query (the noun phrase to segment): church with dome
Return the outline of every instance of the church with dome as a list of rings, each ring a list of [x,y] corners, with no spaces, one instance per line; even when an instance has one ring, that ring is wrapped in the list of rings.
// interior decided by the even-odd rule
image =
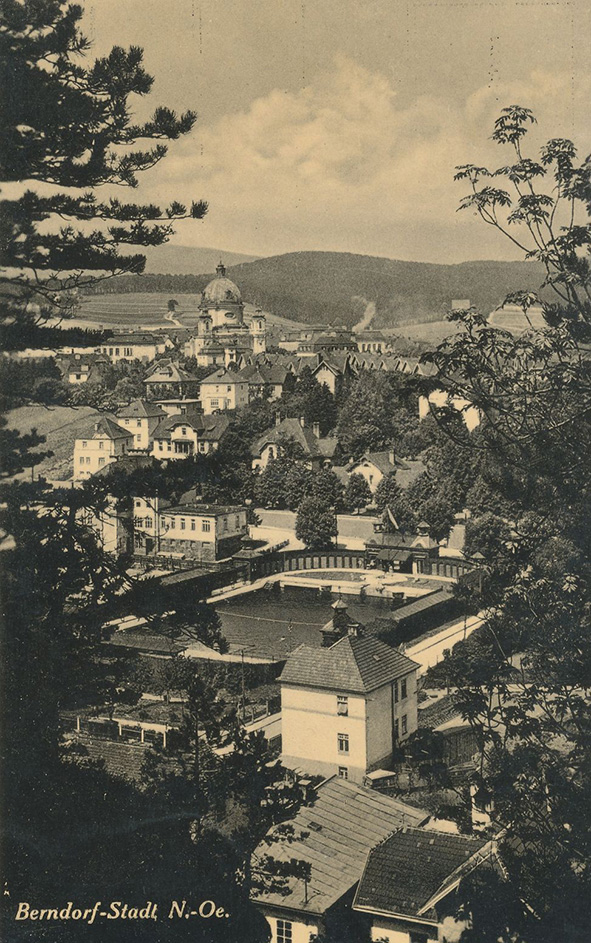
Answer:
[[[200,303],[196,334],[186,342],[184,352],[187,357],[195,357],[200,366],[226,366],[235,363],[242,367],[248,358],[266,352],[266,322],[264,314],[259,308],[246,323],[244,316],[244,304],[239,288],[227,276],[224,264],[220,261],[216,269],[216,276],[204,289]]]

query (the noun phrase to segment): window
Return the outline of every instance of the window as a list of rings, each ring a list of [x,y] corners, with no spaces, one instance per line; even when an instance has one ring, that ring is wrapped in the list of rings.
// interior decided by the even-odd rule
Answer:
[[[141,499],[136,499],[134,503],[135,507],[140,507],[142,506],[142,502]]]
[[[182,427],[181,430],[182,435],[185,436],[187,435],[187,429],[186,427]]]
[[[164,528],[166,524],[166,520],[165,517],[161,517],[160,520],[160,525],[163,529]]]
[[[408,731],[407,716],[408,715],[404,714],[401,719],[401,727],[402,735],[406,735]]]
[[[180,524],[180,526],[181,530],[185,530],[185,519],[181,519]]]
[[[81,463],[79,464],[84,464],[84,457],[80,457],[79,462]]]
[[[344,780],[348,780],[348,768],[343,766],[339,766],[338,769],[338,777],[344,779]]]
[[[399,739],[399,720],[397,717],[394,722],[394,731],[395,741],[396,743]]]
[[[212,398],[211,401],[211,407],[214,408],[218,408],[219,406],[219,399],[216,399]]]
[[[99,450],[103,450],[104,448],[104,441],[100,440],[102,441],[99,441]]]
[[[202,520],[202,523],[201,528],[203,532],[210,532],[211,530],[211,522],[208,520]]]
[[[195,531],[196,527],[196,523],[195,519],[191,519],[191,530],[194,531]]]
[[[137,434],[135,438],[138,443],[141,442],[141,434]]]
[[[399,695],[398,682],[395,681],[393,684],[394,700],[395,703],[398,703],[399,699]]]
[[[348,714],[348,696],[337,696],[337,714],[345,716],[349,715]]]
[[[141,419],[138,419],[136,423],[137,428],[141,428],[142,423]]]
[[[145,519],[145,527],[148,528],[152,528],[153,524],[153,519],[149,516],[148,515]]]
[[[118,356],[119,356],[120,352],[120,348],[116,348],[115,351],[115,355]]]
[[[404,700],[407,696],[407,679],[403,679],[400,683],[400,696],[401,700]]]
[[[124,348],[124,354],[127,356],[132,356],[132,354],[133,352],[131,347],[128,347]]]
[[[100,457],[98,460],[98,463],[99,467],[104,465],[105,463],[105,459],[104,457]]]
[[[231,386],[227,386],[226,390],[229,394],[231,392],[232,388]]]
[[[82,447],[85,448],[87,447],[87,441],[82,441]]]
[[[109,348],[109,355],[112,356],[113,354],[113,348]]]
[[[338,746],[338,752],[349,754],[349,736],[346,734],[340,734],[340,732],[337,736]]]
[[[277,943],[293,943],[292,922],[281,919],[277,919]]]
[[[235,521],[235,526],[237,530],[240,526],[240,516],[237,515]]]
[[[80,380],[81,379],[81,375],[82,374],[78,373],[74,375],[76,380]]]

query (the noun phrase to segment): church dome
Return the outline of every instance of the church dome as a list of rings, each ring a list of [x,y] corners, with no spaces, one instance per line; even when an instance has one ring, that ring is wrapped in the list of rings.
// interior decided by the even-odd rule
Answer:
[[[241,294],[239,289],[230,279],[226,277],[226,269],[221,261],[216,269],[216,277],[204,288],[202,299],[202,305],[214,304],[237,303],[241,303]]]

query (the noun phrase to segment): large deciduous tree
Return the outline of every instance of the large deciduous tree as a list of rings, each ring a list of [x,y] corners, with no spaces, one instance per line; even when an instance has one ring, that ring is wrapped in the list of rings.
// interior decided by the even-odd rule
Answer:
[[[474,921],[465,938],[528,941],[583,940],[588,936],[591,842],[588,809],[591,805],[591,706],[587,692],[591,684],[591,637],[589,633],[591,557],[591,362],[588,352],[591,323],[591,287],[589,251],[591,244],[591,158],[579,160],[572,141],[550,139],[537,156],[526,153],[526,136],[535,119],[529,110],[511,105],[497,120],[492,138],[511,152],[510,162],[494,171],[468,164],[458,169],[457,179],[468,180],[471,190],[461,204],[545,266],[546,277],[539,293],[514,292],[507,300],[523,312],[522,330],[497,328],[473,309],[452,315],[461,330],[429,356],[450,390],[477,405],[484,420],[479,434],[462,443],[468,457],[488,467],[486,500],[480,525],[469,528],[472,549],[482,546],[486,553],[482,599],[486,614],[474,657],[466,660],[460,643],[445,664],[447,680],[457,687],[460,706],[484,745],[478,774],[483,791],[493,796],[495,825],[505,827],[504,851],[513,898],[491,932],[489,906],[476,883],[465,896],[464,911]],[[534,323],[532,312],[541,307],[543,324]],[[450,417],[442,410],[437,417],[445,428]]]

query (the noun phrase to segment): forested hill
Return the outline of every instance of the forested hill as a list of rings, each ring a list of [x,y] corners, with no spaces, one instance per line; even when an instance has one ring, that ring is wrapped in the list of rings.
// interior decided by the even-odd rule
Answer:
[[[539,288],[543,278],[541,266],[531,262],[472,261],[454,265],[408,262],[344,253],[320,252],[298,252],[262,259],[228,267],[228,275],[240,287],[245,300],[259,304],[265,309],[277,315],[309,323],[320,322],[352,326],[360,319],[368,303],[375,303],[377,313],[372,326],[395,326],[420,321],[439,320],[452,299],[468,299],[484,313],[489,313],[511,290]],[[124,292],[198,292],[206,285],[211,275],[151,275],[125,276],[103,283],[101,291]]]

